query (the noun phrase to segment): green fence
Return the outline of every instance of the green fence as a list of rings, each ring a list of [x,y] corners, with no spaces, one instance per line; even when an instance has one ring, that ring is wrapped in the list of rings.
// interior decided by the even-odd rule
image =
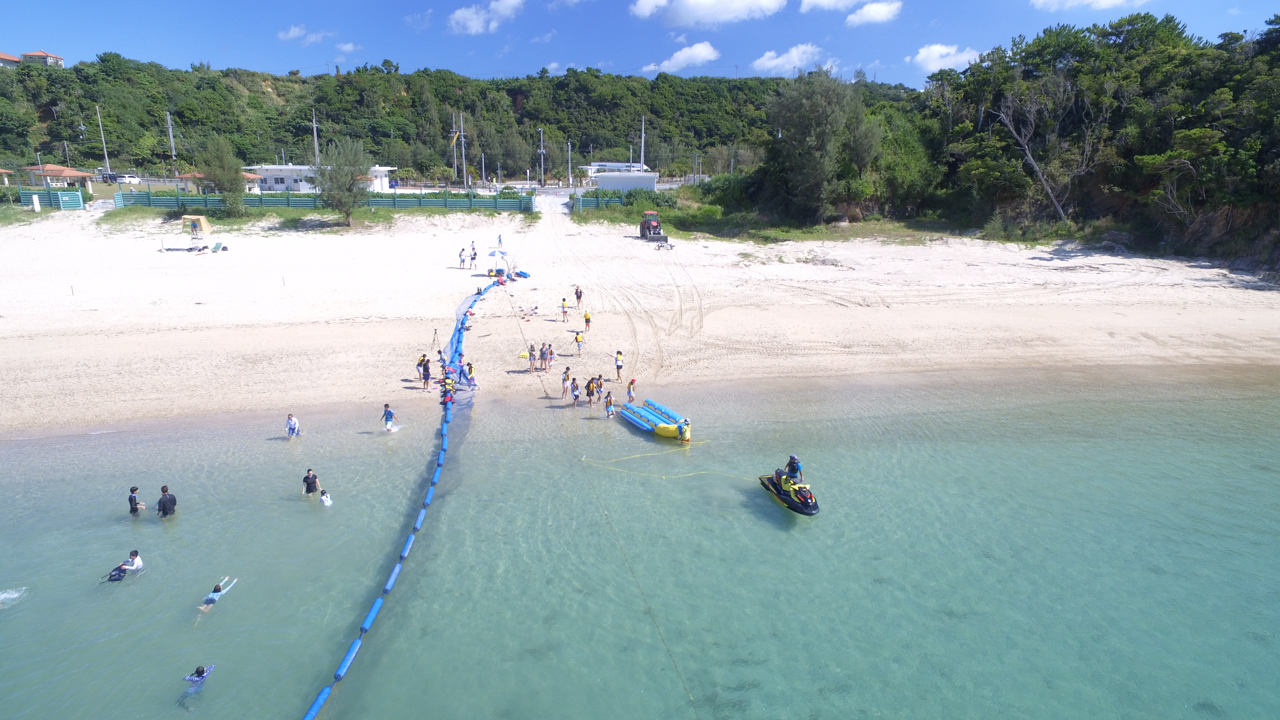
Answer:
[[[364,205],[371,207],[382,207],[400,209],[431,207],[454,209],[487,209],[503,211],[531,212],[534,208],[533,196],[514,198],[455,196],[444,198],[430,198],[406,194],[390,198],[370,198]],[[224,206],[221,197],[205,195],[155,195],[149,192],[129,193],[115,193],[116,208],[135,205],[171,209],[182,206],[191,207],[218,208]],[[316,195],[306,195],[279,197],[263,197],[247,193],[242,202],[245,207],[261,208],[284,207],[308,209],[317,209],[325,207]]]
[[[84,209],[83,198],[79,192],[65,192],[50,190],[33,191],[20,189],[19,192],[21,204],[25,206],[31,206],[33,197],[38,198],[42,208],[67,210],[74,209]]]
[[[574,201],[574,212],[580,212],[585,209],[597,209],[613,205],[622,206],[624,202],[622,198],[599,198],[587,195],[588,196],[575,196]]]

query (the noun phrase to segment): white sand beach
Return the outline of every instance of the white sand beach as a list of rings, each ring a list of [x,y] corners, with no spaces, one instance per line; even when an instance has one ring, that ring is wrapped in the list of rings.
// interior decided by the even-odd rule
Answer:
[[[99,212],[63,212],[29,225],[0,229],[0,433],[246,411],[284,413],[330,403],[395,402],[424,397],[413,381],[415,358],[432,350],[433,332],[448,337],[456,305],[486,279],[480,276],[501,233],[509,260],[533,276],[487,296],[466,347],[484,393],[559,397],[558,370],[568,364],[581,380],[599,373],[612,380],[614,351],[624,352],[625,375],[646,384],[957,370],[1118,365],[1274,365],[1280,355],[1280,294],[1273,285],[1202,262],[1115,255],[1065,247],[1026,247],[955,238],[912,244],[873,239],[764,245],[709,239],[676,242],[674,251],[659,251],[634,237],[634,227],[576,225],[565,215],[547,211],[535,226],[516,216],[401,217],[388,231],[348,233],[259,229],[211,236],[231,249],[217,254],[158,252],[162,242],[185,244],[176,224],[112,232],[95,225]],[[593,321],[581,358],[571,341],[583,318],[576,309],[563,324],[557,307],[580,284]],[[550,341],[561,356],[554,376],[528,373],[520,351]],[[481,270],[458,270],[458,250],[476,244]]]

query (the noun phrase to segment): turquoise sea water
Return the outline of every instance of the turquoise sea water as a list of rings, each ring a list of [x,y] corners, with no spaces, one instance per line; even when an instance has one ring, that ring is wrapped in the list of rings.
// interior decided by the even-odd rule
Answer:
[[[321,717],[792,718],[907,717],[1163,718],[1276,717],[1280,703],[1280,374],[1129,371],[1015,377],[945,376],[757,390],[718,388],[653,391],[654,398],[694,417],[696,445],[685,450],[556,401],[514,402],[480,397],[468,421],[452,425],[449,465],[413,554],[347,679],[339,685]],[[176,703],[196,664],[218,665],[191,712],[210,717],[300,717],[336,666],[383,583],[420,502],[436,450],[434,407],[404,412],[406,428],[393,436],[377,433],[376,408],[365,414],[304,417],[303,439],[284,443],[274,419],[0,443],[0,548],[0,708],[11,718],[161,718],[187,715]],[[817,518],[800,518],[774,504],[755,481],[795,451],[823,507]],[[165,482],[180,499],[177,519],[129,518],[124,497],[133,483],[151,508]],[[121,583],[97,584],[132,549],[139,549],[149,569]],[[301,477],[312,466],[336,499],[330,509],[302,497]],[[224,574],[240,581],[206,616],[195,607]]]

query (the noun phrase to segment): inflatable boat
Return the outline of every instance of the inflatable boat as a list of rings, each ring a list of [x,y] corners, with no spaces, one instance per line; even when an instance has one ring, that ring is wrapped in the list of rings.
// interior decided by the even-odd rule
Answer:
[[[643,404],[625,403],[618,410],[621,417],[642,430],[654,433],[663,437],[678,438],[683,442],[689,442],[691,438],[690,422],[666,407],[652,400],[646,399]]]

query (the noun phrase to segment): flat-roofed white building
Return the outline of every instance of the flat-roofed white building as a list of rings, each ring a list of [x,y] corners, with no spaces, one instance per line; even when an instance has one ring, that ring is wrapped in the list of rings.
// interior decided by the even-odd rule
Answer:
[[[629,162],[625,163],[619,162],[593,162],[586,166],[579,166],[579,169],[586,171],[589,178],[594,178],[597,174],[611,172],[650,172],[650,168],[642,163],[637,163]]]
[[[246,166],[245,169],[262,176],[258,183],[258,192],[290,192],[313,193],[318,191],[315,184],[313,166],[291,165],[266,165]],[[389,174],[398,168],[374,165],[368,172],[369,190],[373,192],[390,192]]]
[[[602,190],[615,190],[626,191],[632,189],[642,189],[655,190],[659,174],[655,172],[603,172],[596,175],[594,179],[598,187]],[[590,195],[591,190],[585,190],[586,196]]]

